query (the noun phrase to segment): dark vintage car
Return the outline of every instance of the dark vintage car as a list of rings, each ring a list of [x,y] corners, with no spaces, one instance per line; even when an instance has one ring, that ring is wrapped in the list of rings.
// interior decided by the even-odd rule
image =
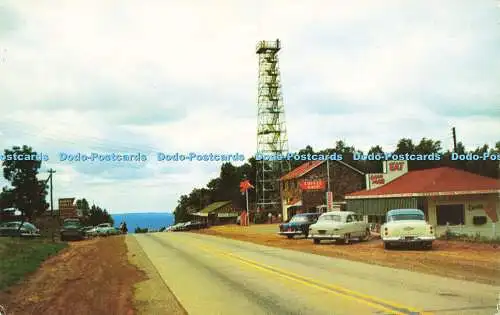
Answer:
[[[84,239],[86,234],[83,226],[80,220],[78,219],[68,219],[64,220],[63,225],[60,231],[60,237],[61,241],[74,240],[80,240]]]
[[[30,222],[14,221],[10,222],[5,222],[0,224],[0,236],[10,236],[31,237],[40,237],[40,230]]]
[[[297,235],[303,235],[308,238],[309,230],[309,226],[315,223],[320,215],[320,213],[301,213],[303,214],[298,214],[292,217],[292,218],[289,222],[278,225],[280,230],[278,234],[287,236],[288,238],[292,238]]]

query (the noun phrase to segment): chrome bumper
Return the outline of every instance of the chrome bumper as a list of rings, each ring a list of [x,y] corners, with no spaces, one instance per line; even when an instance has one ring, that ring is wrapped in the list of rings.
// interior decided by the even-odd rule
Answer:
[[[281,231],[283,232],[279,232],[276,234],[283,235],[300,235],[305,233],[302,231]]]
[[[323,239],[330,240],[341,239],[342,237],[341,235],[333,234],[311,234],[310,233],[309,238],[318,239]]]
[[[401,236],[397,237],[382,237],[383,242],[400,243],[404,243],[423,242],[427,242],[436,240],[436,237],[432,236],[426,236],[410,237]]]

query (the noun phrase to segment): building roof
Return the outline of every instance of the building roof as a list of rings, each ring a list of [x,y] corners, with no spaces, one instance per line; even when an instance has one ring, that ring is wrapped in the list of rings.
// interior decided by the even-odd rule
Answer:
[[[199,211],[198,213],[210,213],[219,209],[231,203],[231,201],[219,201],[211,204]]]
[[[375,189],[359,191],[345,195],[347,199],[379,198],[398,197],[409,197],[428,196],[451,195],[476,194],[495,193],[500,193],[500,180],[482,176],[476,174],[453,168],[447,167],[434,168],[409,172],[386,184]]]
[[[299,178],[303,176],[311,171],[315,168],[327,161],[325,160],[316,160],[312,161],[309,161],[305,163],[304,163],[291,171],[280,178],[280,180],[287,180]],[[346,163],[342,161],[331,161],[334,162],[338,162],[359,173],[363,176],[365,174],[361,171]]]

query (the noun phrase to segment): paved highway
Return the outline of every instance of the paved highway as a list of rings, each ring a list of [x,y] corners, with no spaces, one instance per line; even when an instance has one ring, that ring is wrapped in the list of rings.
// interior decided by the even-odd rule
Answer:
[[[163,279],[190,315],[228,314],[327,314],[332,315],[357,314],[495,314],[500,288],[471,282],[461,281],[413,272],[372,265],[265,246],[206,235],[178,232],[129,235],[136,239]]]

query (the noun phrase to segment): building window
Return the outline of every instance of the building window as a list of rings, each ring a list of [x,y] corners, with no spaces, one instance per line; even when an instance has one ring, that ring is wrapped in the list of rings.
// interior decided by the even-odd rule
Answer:
[[[447,223],[451,225],[461,225],[465,224],[465,208],[463,204],[450,204],[448,205],[437,205],[436,207],[437,225],[447,225]]]

